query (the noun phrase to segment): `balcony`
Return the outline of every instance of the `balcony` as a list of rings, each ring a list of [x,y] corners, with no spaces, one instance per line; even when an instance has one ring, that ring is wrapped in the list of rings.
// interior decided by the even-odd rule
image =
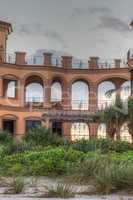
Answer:
[[[127,60],[125,59],[105,59],[101,59],[93,57],[90,57],[94,60],[84,60],[73,58],[71,62],[71,60],[70,59],[68,65],[70,64],[72,66],[67,66],[70,68],[77,69],[87,69],[91,68],[98,69],[105,69],[122,68],[126,68],[128,67]],[[48,65],[44,63],[47,63],[45,55],[36,55],[30,56],[26,55],[26,57],[23,57],[25,65],[34,66],[32,65],[39,66],[44,66]],[[63,67],[63,60],[64,58],[60,56],[49,55],[49,66],[58,67],[60,68]],[[14,54],[7,54],[6,59],[6,63],[15,64],[16,62],[16,58]],[[67,56],[69,57],[65,56],[69,59],[69,58],[71,59],[71,57]],[[93,67],[89,67],[92,65],[93,65]],[[94,63],[89,63],[92,62]],[[96,59],[98,60],[95,60]]]

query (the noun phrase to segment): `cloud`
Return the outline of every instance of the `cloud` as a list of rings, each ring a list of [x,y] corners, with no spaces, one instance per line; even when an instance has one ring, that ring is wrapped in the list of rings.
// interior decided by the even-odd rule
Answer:
[[[100,19],[100,24],[96,27],[101,29],[105,28],[103,29],[108,29],[119,32],[130,32],[131,30],[128,24],[129,23],[127,23],[120,19],[116,17],[106,16],[101,16]]]
[[[90,15],[91,14],[95,15],[98,14],[102,14],[100,13],[104,14],[108,14],[112,12],[111,11],[110,9],[106,7],[96,6],[88,6],[86,7],[87,6],[81,8],[81,7],[74,8],[72,13],[70,17],[71,18],[75,18],[86,15],[86,14]]]
[[[23,25],[19,26],[17,32],[16,30],[17,34],[18,34],[22,36],[27,36],[31,35],[29,36],[37,35],[45,37],[48,39],[53,40],[57,42],[61,43],[61,44],[63,48],[67,48],[67,47],[63,38],[62,37],[56,30],[52,29],[45,29],[44,25],[42,24],[37,23],[35,24],[21,24]]]

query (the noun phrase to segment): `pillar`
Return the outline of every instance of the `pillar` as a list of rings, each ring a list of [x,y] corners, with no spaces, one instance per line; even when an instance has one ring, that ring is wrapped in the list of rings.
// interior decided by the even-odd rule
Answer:
[[[63,122],[63,137],[69,140],[71,140],[71,122]]]
[[[90,139],[94,139],[97,138],[98,128],[98,123],[91,123],[93,122],[89,123],[89,131]]]
[[[98,106],[97,103],[98,105],[97,98],[97,85],[94,83],[90,83],[89,90],[90,88],[89,94],[90,92],[90,96],[89,100],[90,104],[89,102],[90,113],[95,113],[97,110]]]
[[[45,88],[44,89],[44,93],[45,97],[44,100],[44,108],[47,109],[51,108],[51,80],[49,79],[48,78],[44,84]]]
[[[44,57],[44,65],[47,66],[51,66],[52,64],[52,53],[45,52],[43,55]]]
[[[18,142],[19,141],[24,137],[25,133],[25,122],[24,118],[20,117],[22,118],[18,118],[16,121],[16,131],[15,138]]]
[[[62,56],[62,64],[64,68],[68,69],[72,68],[72,56]]]
[[[63,85],[62,98],[62,103],[64,110],[70,110],[71,108],[71,88],[68,82]]]
[[[121,59],[116,59],[114,60],[115,64],[115,68],[120,68],[121,64]]]
[[[98,63],[99,57],[90,57],[89,64],[89,68],[92,69],[97,69],[98,67]]]
[[[16,65],[25,65],[26,64],[25,59],[26,53],[24,52],[15,52],[16,56],[16,62],[15,60]]]
[[[6,22],[0,21],[0,62],[5,62],[6,60],[6,51],[7,43],[6,45],[8,36],[12,31],[12,26],[11,24]]]

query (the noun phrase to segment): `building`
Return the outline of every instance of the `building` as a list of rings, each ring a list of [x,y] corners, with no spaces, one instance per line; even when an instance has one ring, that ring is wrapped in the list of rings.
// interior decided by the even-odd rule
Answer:
[[[105,125],[99,125],[88,121],[89,116],[94,113],[99,109],[104,107],[112,103],[117,95],[121,95],[124,102],[130,94],[130,79],[133,78],[132,68],[133,62],[132,53],[130,50],[126,60],[115,59],[110,61],[103,61],[97,57],[90,57],[87,61],[75,60],[70,56],[63,56],[59,59],[55,58],[52,54],[47,52],[37,58],[34,56],[29,58],[25,52],[15,52],[14,56],[6,54],[6,43],[9,35],[12,31],[12,27],[9,23],[0,21],[0,130],[8,130],[13,134],[16,139],[20,139],[26,132],[30,128],[40,124],[45,127],[54,129],[52,130],[65,137],[73,139],[82,137],[86,138],[103,137],[102,131],[106,137]],[[107,90],[116,88],[115,94],[111,98],[105,98],[106,89]],[[123,137],[128,137],[128,132],[124,129],[126,131],[122,131]],[[129,86],[129,91],[124,91],[123,86]],[[133,94],[133,82],[131,89]]]

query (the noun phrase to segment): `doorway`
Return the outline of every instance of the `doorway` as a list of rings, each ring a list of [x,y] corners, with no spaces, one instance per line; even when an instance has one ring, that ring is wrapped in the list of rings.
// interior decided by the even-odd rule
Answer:
[[[52,124],[52,132],[58,134],[60,136],[62,136],[62,122],[58,121],[53,121]]]
[[[12,134],[12,136],[15,132],[15,123],[16,125],[15,120],[5,119],[3,121],[3,130],[8,132]]]

